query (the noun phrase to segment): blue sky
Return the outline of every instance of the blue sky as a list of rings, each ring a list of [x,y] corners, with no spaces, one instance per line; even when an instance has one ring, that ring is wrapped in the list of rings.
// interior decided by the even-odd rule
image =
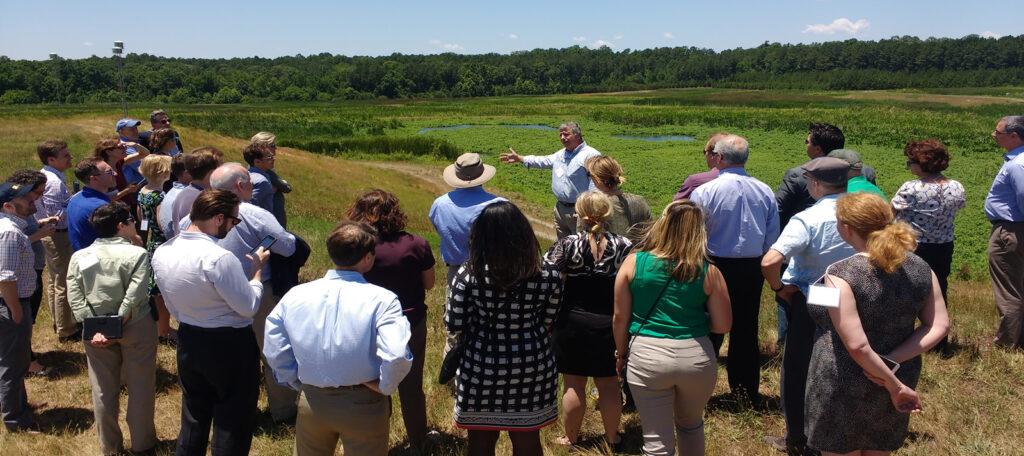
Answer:
[[[9,0],[0,5],[0,54],[16,59],[41,60],[53,51],[66,58],[110,55],[113,41],[124,40],[126,52],[175,57],[219,58],[327,53],[347,55],[430,54],[449,52],[472,54],[494,52],[503,53],[540,48],[561,48],[578,45],[594,48],[606,45],[614,50],[685,46],[722,50],[753,47],[765,42],[805,43],[851,39],[876,40],[905,35],[959,38],[971,34],[993,37],[1024,34],[1020,20],[1022,9],[1012,1],[891,0],[887,1],[797,0],[693,2],[679,1],[592,1],[574,2],[520,0],[516,1],[313,1],[309,0],[237,2],[180,0],[172,2],[26,1]]]

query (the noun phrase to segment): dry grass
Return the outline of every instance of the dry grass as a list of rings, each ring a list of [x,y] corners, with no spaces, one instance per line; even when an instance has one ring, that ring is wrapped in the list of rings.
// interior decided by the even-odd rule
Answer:
[[[920,388],[926,412],[912,418],[907,445],[897,453],[905,455],[1017,455],[1023,438],[1024,409],[1020,406],[1024,392],[1024,353],[982,349],[995,328],[996,318],[991,288],[987,283],[953,282],[950,293],[953,335],[957,350],[951,360],[940,360],[936,354],[926,354]],[[418,165],[384,168],[311,155],[297,150],[279,150],[278,169],[297,189],[288,198],[290,226],[314,246],[314,254],[302,277],[310,279],[320,276],[329,263],[321,248],[323,237],[355,196],[370,188],[383,187],[398,194],[410,220],[410,230],[436,240],[425,214],[439,191],[435,177],[441,173],[438,166]],[[49,406],[37,412],[37,420],[46,432],[34,436],[0,432],[0,455],[42,454],[51,455],[99,454],[99,445],[93,425],[91,399],[84,354],[80,344],[60,344],[50,329],[50,313],[42,309],[33,340],[35,352],[48,352],[41,360],[59,371],[52,379],[31,378],[26,381],[31,400],[46,400]],[[723,368],[705,421],[709,455],[775,455],[762,441],[764,435],[780,435],[785,428],[778,408],[779,358],[774,354],[764,356],[761,391],[775,407],[759,412],[728,401],[723,395],[728,389]],[[33,149],[42,140],[56,135],[70,140],[72,153],[80,159],[117,119],[97,119],[89,117],[52,121],[0,121],[0,174],[22,167],[38,168]],[[424,385],[428,400],[428,422],[446,437],[430,454],[464,454],[464,442],[451,425],[452,400],[446,388],[435,384],[443,331],[440,312],[444,289],[441,285],[428,293],[429,323],[428,357]],[[180,397],[173,347],[161,345],[158,352],[157,427],[161,454],[170,454],[179,427]],[[268,414],[262,413],[251,454],[280,455],[291,454],[293,430],[272,426]],[[209,144],[225,150],[228,160],[240,160],[241,141],[188,129],[180,129],[187,147]],[[607,452],[600,444],[599,418],[591,400],[582,436],[588,443],[575,453],[594,455]],[[766,354],[775,348],[775,306],[764,292],[761,315],[761,340]],[[391,428],[392,455],[415,454],[407,446],[396,396]],[[637,415],[624,414],[623,428],[628,434],[624,452],[638,455],[641,438]],[[547,454],[570,453],[549,442],[562,432],[558,424],[541,431]],[[525,206],[535,220],[546,221],[550,216],[549,208]],[[497,453],[511,454],[508,439],[502,436]],[[445,272],[441,266],[437,272],[441,279]],[[261,410],[267,404],[261,396]]]

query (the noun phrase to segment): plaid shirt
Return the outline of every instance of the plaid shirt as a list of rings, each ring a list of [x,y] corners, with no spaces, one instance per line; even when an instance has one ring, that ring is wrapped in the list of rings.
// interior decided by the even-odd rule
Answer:
[[[23,232],[26,222],[20,217],[0,211],[0,282],[17,281],[18,298],[28,298],[33,294],[36,284],[36,277],[34,267],[34,256],[29,239]]]

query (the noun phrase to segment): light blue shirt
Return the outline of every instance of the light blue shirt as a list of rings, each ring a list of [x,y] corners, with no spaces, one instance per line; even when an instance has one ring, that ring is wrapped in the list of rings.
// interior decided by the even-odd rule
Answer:
[[[122,171],[128,183],[131,184],[140,181],[143,177],[138,169],[141,164],[141,159],[133,163],[122,167]],[[126,145],[125,158],[138,153],[137,147],[127,146]],[[120,136],[120,141],[123,142],[130,141]]]
[[[584,166],[587,159],[602,155],[599,151],[583,142],[570,152],[564,148],[550,155],[544,156],[523,156],[523,165],[528,168],[552,169],[552,180],[551,189],[557,200],[564,203],[574,203],[579,195],[587,190],[596,190]]]
[[[508,201],[504,198],[485,192],[481,186],[467,188],[459,188],[437,198],[433,203],[429,212],[429,217],[440,238],[440,250],[443,261],[449,265],[460,265],[469,259],[469,233],[473,223],[485,207],[496,202]]]
[[[253,186],[253,194],[251,203],[268,211],[273,213],[274,209],[274,204],[273,200],[274,194],[274,189],[268,175],[254,166],[250,166],[248,170],[250,174],[250,179]]]
[[[260,281],[249,280],[236,257],[232,253],[217,245],[217,239],[201,232],[183,232],[158,247],[152,257],[151,266],[169,312],[180,322],[203,328],[229,327],[242,328],[251,325],[262,296],[263,285]]]
[[[35,201],[37,211],[34,215],[37,219],[46,218],[54,216],[60,216],[60,219],[55,226],[59,229],[68,229],[66,213],[67,207],[72,195],[66,184],[64,173],[46,164],[40,171],[46,176],[46,182],[43,194],[40,198]]]
[[[385,394],[393,394],[411,367],[413,358],[408,346],[411,329],[396,295],[381,287],[367,283],[360,272],[330,269],[322,279],[296,286],[286,293],[267,318],[263,352],[277,382],[298,390],[301,383],[323,388],[355,385],[379,379],[379,388]]]
[[[990,190],[986,198],[984,207],[987,219],[991,221],[998,220],[1017,222],[1024,222],[1024,146],[1016,148],[1004,155],[1004,163],[995,177]]]
[[[158,216],[158,222],[164,234],[166,239],[169,239],[177,234],[177,228],[173,223],[173,201],[177,196],[187,185],[180,182],[174,182],[172,188],[166,192],[160,206],[160,210]]]
[[[836,200],[841,194],[825,195],[809,208],[794,216],[771,248],[782,254],[790,262],[781,279],[783,283],[795,285],[807,296],[809,292],[809,286],[823,276],[827,267],[832,264],[855,254],[855,250],[840,237],[836,227]]]
[[[252,261],[246,256],[254,247],[258,246],[267,235],[275,237],[277,241],[268,249],[272,252],[286,257],[294,254],[296,247],[296,240],[293,234],[286,231],[271,213],[248,202],[242,202],[239,207],[239,217],[242,221],[228,232],[224,238],[217,241],[218,245],[233,253],[239,261],[247,277],[254,273]],[[267,281],[272,277],[269,260],[262,268],[262,280]],[[191,225],[190,216],[186,216],[179,224],[178,228],[182,233]]]
[[[695,189],[689,198],[705,209],[706,224],[708,236],[708,255],[728,258],[750,258],[762,256],[779,236],[780,229],[778,208],[773,190],[762,182],[748,175],[743,168],[727,168],[720,170],[719,177]]]

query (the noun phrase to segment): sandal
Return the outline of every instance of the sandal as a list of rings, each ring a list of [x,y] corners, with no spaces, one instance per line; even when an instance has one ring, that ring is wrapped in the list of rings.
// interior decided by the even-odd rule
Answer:
[[[555,444],[566,447],[572,447],[576,445],[576,442],[572,442],[567,436],[563,435],[555,438],[554,441]]]

